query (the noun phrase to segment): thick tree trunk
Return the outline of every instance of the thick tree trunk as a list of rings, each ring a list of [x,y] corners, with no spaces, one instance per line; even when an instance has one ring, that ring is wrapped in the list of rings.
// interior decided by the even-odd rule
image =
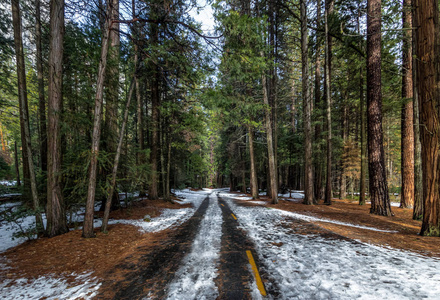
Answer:
[[[415,13],[416,35],[417,46],[416,49],[416,55],[419,60],[417,67],[417,88],[419,100],[422,155],[424,207],[423,221],[421,231],[421,235],[430,236],[440,236],[440,227],[439,162],[439,141],[440,127],[439,120],[438,61],[439,24],[438,5],[438,0],[415,0]]]
[[[331,98],[331,58],[332,44],[331,38],[329,33],[328,22],[329,16],[333,11],[333,0],[329,0],[331,1],[326,1],[325,20],[326,51],[325,58],[326,59],[325,64],[326,71],[325,74],[326,102],[327,106],[326,114],[327,128],[327,168],[325,196],[324,203],[331,206],[332,190],[332,175],[331,171],[332,163],[332,135],[331,112],[331,107],[332,103]]]
[[[83,232],[82,236],[86,238],[96,237],[93,228],[94,205],[95,201],[96,181],[98,160],[101,129],[102,109],[104,84],[106,67],[107,63],[109,26],[110,20],[107,18],[105,22],[102,41],[101,57],[98,69],[98,75],[96,87],[95,103],[93,127],[91,155],[90,161],[88,190],[87,195],[86,210],[84,218]],[[108,3],[107,8],[107,15],[109,15],[110,9]]]
[[[47,235],[51,237],[68,232],[61,182],[61,123],[60,118],[62,110],[62,81],[64,21],[64,0],[51,0],[50,17],[50,32],[49,69],[49,84],[48,115],[48,165],[47,188]]]
[[[369,168],[370,197],[371,201],[371,213],[380,215],[391,216],[391,209],[387,183],[384,155],[383,142],[382,119],[381,71],[381,0],[368,0],[367,9],[367,98],[368,144]]]
[[[250,163],[250,178],[251,194],[253,199],[258,199],[259,197],[258,187],[257,176],[255,159],[254,138],[254,133],[253,128],[250,127],[252,126],[248,126],[249,136],[249,143]]]
[[[413,108],[413,78],[412,74],[413,70],[412,61],[412,33],[411,0],[404,0],[403,7],[403,19],[402,17],[403,28],[408,28],[404,32],[402,51],[402,97],[404,102],[402,108],[401,135],[401,164],[402,186],[400,207],[405,208],[413,207],[414,203],[414,128],[413,119],[414,115]]]
[[[19,0],[12,0],[12,14],[14,37],[14,41],[16,57],[18,88],[18,92],[20,116],[21,134],[23,152],[23,171],[27,170],[32,200],[33,208],[35,212],[37,232],[40,234],[44,231],[44,227],[39,209],[40,211],[36,180],[32,156],[31,140],[29,126],[29,120],[27,92],[24,55],[21,28],[21,17]],[[26,176],[25,179],[24,177],[26,185]]]
[[[119,162],[122,146],[124,135],[125,130],[128,118],[128,114],[130,106],[134,88],[134,84],[133,80],[130,85],[128,97],[125,109],[124,117],[123,121],[119,135],[119,139],[116,151],[113,167],[111,180],[106,202],[105,207],[104,215],[101,228],[101,232],[107,232],[107,229],[111,204],[113,196],[116,186],[116,180]]]
[[[305,147],[305,193],[304,204],[312,205],[314,203],[313,180],[312,155],[312,143],[311,120],[311,110],[312,102],[309,96],[309,88],[308,55],[308,41],[307,18],[307,10],[305,0],[301,0],[300,4],[301,16],[301,46],[302,68],[302,84],[303,104]]]
[[[38,92],[39,100],[38,104],[39,108],[40,142],[40,148],[41,170],[46,173],[47,169],[47,139],[46,116],[46,107],[44,91],[43,59],[42,56],[42,38],[41,19],[40,8],[41,4],[40,0],[35,0],[36,12],[36,23],[35,27],[36,45],[36,64],[37,70]]]

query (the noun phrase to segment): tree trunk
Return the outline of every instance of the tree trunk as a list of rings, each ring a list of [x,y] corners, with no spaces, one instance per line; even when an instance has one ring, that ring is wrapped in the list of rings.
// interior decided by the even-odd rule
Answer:
[[[292,79],[291,86],[291,95],[292,99],[291,106],[291,118],[292,134],[295,134],[296,130],[296,104],[295,86],[296,80],[294,79]]]
[[[311,121],[311,100],[309,96],[309,88],[308,55],[308,41],[307,18],[307,12],[305,0],[301,0],[300,4],[301,16],[301,46],[302,68],[302,83],[303,105],[304,120],[305,152],[305,193],[304,204],[312,205],[314,202],[313,181],[312,160],[312,144]]]
[[[108,44],[109,26],[110,20],[107,18],[105,22],[102,41],[101,56],[98,71],[98,75],[96,87],[94,117],[92,139],[92,143],[89,173],[89,179],[87,196],[86,209],[84,219],[83,231],[82,236],[85,238],[95,237],[93,226],[94,206],[95,200],[96,184],[97,168],[98,160],[101,129],[102,108],[104,84],[108,50]],[[110,11],[109,4],[107,4],[107,17]]]
[[[414,127],[414,202],[413,219],[418,220],[422,220],[423,216],[423,173],[421,155],[420,128],[419,105],[418,93],[417,72],[413,71],[413,111],[414,115],[413,119]],[[417,49],[416,30],[412,30],[412,46],[413,53],[412,57],[413,63],[413,70],[416,70],[418,62],[416,53]],[[413,14],[412,16],[413,22],[413,27],[415,22],[414,10],[412,10]]]
[[[60,118],[62,110],[62,81],[64,22],[64,0],[51,0],[50,17],[50,34],[49,67],[49,79],[48,120],[48,165],[47,188],[47,235],[51,237],[68,232],[61,182],[61,125]]]
[[[319,120],[315,126],[315,140],[320,140],[322,132],[322,128],[323,116],[321,113],[322,109],[321,88],[321,43],[319,42],[320,36],[319,32],[320,31],[316,30],[316,38],[317,42],[316,45],[315,78],[315,89],[314,87],[315,94],[315,107],[318,114],[317,119]],[[314,184],[315,200],[318,201],[323,198],[324,163],[322,157],[316,157],[315,161]],[[316,27],[319,28],[321,24],[321,1],[317,0],[316,4],[317,8]],[[322,148],[320,143],[317,143],[317,152],[321,154]]]
[[[113,167],[112,173],[112,177],[106,201],[104,215],[101,228],[101,232],[107,232],[107,229],[111,204],[113,196],[116,186],[116,180],[119,162],[125,130],[128,118],[128,114],[130,106],[134,88],[134,79],[130,85],[128,97],[125,109],[124,117],[123,121],[119,135],[119,139],[116,151]]]
[[[14,37],[14,41],[16,56],[19,104],[22,146],[23,150],[23,170],[27,170],[28,173],[33,206],[35,212],[37,232],[40,234],[44,231],[44,226],[40,212],[39,213],[40,208],[33,162],[32,155],[31,140],[29,126],[29,120],[27,92],[24,55],[21,28],[21,17],[19,0],[12,0],[12,14]]]
[[[157,65],[157,62],[151,62],[153,70],[151,85],[152,117],[152,129],[151,158],[151,182],[149,192],[149,199],[153,200],[158,199],[158,184],[159,179],[158,172],[159,146],[159,130],[160,114],[159,110],[160,104],[159,85],[160,75],[160,71]],[[151,43],[153,46],[157,46],[159,42],[158,39],[158,24],[151,24]]]
[[[384,158],[382,120],[382,106],[381,83],[381,0],[368,0],[367,7],[367,105],[368,139],[369,173],[370,190],[371,208],[370,213],[387,216],[392,215],[389,197]]]
[[[400,207],[405,208],[413,207],[414,203],[414,145],[413,102],[412,49],[412,33],[411,0],[404,0],[403,7],[403,19],[402,17],[403,28],[408,28],[404,32],[402,51],[402,97],[404,102],[402,108],[401,135],[401,164],[402,186]]]
[[[19,99],[20,125],[20,129],[22,149],[21,154],[22,154],[23,176],[23,194],[22,198],[28,201],[31,195],[30,182],[30,174],[28,161],[28,152],[26,149],[25,127],[26,125],[29,131],[29,124],[25,122],[24,114],[29,115],[27,95],[26,79],[22,37],[21,26],[20,0],[11,0],[12,6],[12,17],[14,33],[14,40],[16,56],[17,70],[18,97]]]
[[[344,98],[343,106],[342,108],[343,112],[342,121],[342,146],[343,144],[342,153],[342,159],[340,165],[341,170],[340,175],[340,190],[339,199],[344,199],[347,197],[346,192],[347,186],[347,182],[345,174],[345,161],[347,158],[347,151],[346,147],[347,137],[347,99],[348,97],[346,92],[343,92]]]
[[[326,114],[327,128],[327,167],[326,184],[324,204],[331,205],[332,191],[332,175],[331,171],[332,163],[332,140],[331,107],[332,103],[331,98],[331,58],[332,44],[331,38],[329,33],[328,24],[329,15],[333,13],[333,1],[331,0],[326,2],[325,19],[325,31],[326,43],[325,66],[326,70],[325,75],[325,81],[327,110]]]
[[[367,168],[366,163],[367,162],[366,155],[367,157],[366,150],[366,127],[365,108],[364,85],[364,70],[362,66],[361,66],[359,71],[360,77],[359,87],[360,86],[359,92],[360,104],[361,124],[360,128],[361,138],[361,155],[360,188],[359,205],[365,205],[366,201],[366,172]],[[360,20],[362,12],[361,12],[360,3],[358,7],[357,28],[358,34],[360,34]]]
[[[268,154],[268,159],[269,165],[268,167],[269,171],[268,176],[269,174],[269,180],[268,185],[270,185],[270,195],[273,204],[277,204],[278,202],[277,180],[275,163],[275,159],[273,141],[272,121],[270,108],[267,90],[267,83],[266,76],[264,73],[262,76],[263,95],[263,99],[265,107],[265,119],[266,131]]]
[[[113,21],[117,21],[119,18],[119,0],[109,0],[111,6],[110,19],[112,20],[109,33],[109,39],[110,47],[108,51],[108,62],[106,70],[107,73],[105,77],[105,105],[104,128],[105,150],[110,154],[115,154],[116,152],[118,141],[118,123],[117,125],[118,113],[119,87],[119,66],[120,46],[119,23]],[[111,209],[113,210],[119,208],[119,195],[116,188],[112,196]],[[107,180],[112,171],[110,166],[104,168],[104,180]],[[101,211],[106,209],[102,206],[106,203],[103,199],[103,204],[101,207]]]
[[[365,109],[364,86],[363,88],[364,83],[363,74],[363,69],[361,66],[360,71],[360,102],[361,124],[361,146],[360,144],[361,150],[361,160],[360,183],[360,188],[359,205],[365,205],[366,201],[366,172],[367,168],[366,163],[367,162],[366,155],[366,148],[365,144],[366,138],[366,127]]]
[[[171,191],[170,186],[171,188],[170,181],[171,161],[172,139],[171,141],[170,133],[168,131],[167,138],[167,150],[166,169],[165,186],[165,190],[164,199],[168,201],[171,201],[171,197],[170,192]]]
[[[46,108],[44,90],[43,60],[42,55],[42,35],[40,9],[41,4],[40,0],[35,0],[36,12],[36,23],[35,27],[36,45],[36,56],[37,78],[38,83],[39,109],[40,136],[40,148],[41,170],[46,173],[47,169],[47,139],[46,116]]]
[[[15,156],[14,154],[15,162],[15,166],[16,176],[17,186],[21,186],[20,176],[19,169],[19,161],[17,147],[17,143],[15,140],[14,144]]]
[[[438,0],[415,0],[415,13],[416,35],[417,46],[416,49],[416,55],[419,60],[417,71],[417,88],[419,100],[422,154],[424,209],[423,220],[421,230],[421,235],[428,236],[440,236],[440,224],[439,173],[439,131],[440,129],[438,105],[439,107],[438,74],[438,41],[439,27],[438,4]]]
[[[251,194],[253,199],[258,199],[259,197],[258,187],[257,176],[255,159],[254,138],[254,132],[250,125],[248,126],[249,136],[249,143],[250,163],[250,176]]]

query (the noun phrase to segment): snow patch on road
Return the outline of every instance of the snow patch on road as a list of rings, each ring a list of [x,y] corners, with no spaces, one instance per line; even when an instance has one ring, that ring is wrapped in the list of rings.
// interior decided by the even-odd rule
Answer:
[[[218,295],[218,291],[214,281],[217,276],[217,264],[220,257],[222,224],[222,212],[219,206],[217,196],[211,195],[209,201],[209,206],[203,219],[200,224],[200,230],[197,234],[193,243],[191,251],[183,260],[183,264],[175,274],[174,280],[168,285],[168,294],[167,299],[216,299]]]
[[[235,205],[232,200],[227,200],[229,205],[236,215],[241,226],[255,243],[258,255],[263,267],[279,290],[280,294],[277,298],[284,299],[423,299],[437,299],[440,292],[440,263],[438,259],[425,257],[409,252],[392,249],[388,249],[352,241],[341,240],[309,235],[295,234],[290,227],[292,220],[300,226],[311,220],[296,214],[287,214],[282,211],[260,207],[243,207]]]
[[[23,278],[15,280],[5,280],[0,283],[0,299],[25,299],[29,300],[38,299],[91,299],[95,297],[101,285],[96,278],[90,277],[91,273],[87,273],[85,274],[71,274],[70,276],[75,277],[75,283],[69,283],[68,279],[62,278],[46,277],[42,276],[35,279],[27,279]]]

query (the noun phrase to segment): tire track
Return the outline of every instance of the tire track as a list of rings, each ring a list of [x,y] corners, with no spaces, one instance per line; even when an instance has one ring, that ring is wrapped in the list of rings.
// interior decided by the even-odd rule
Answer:
[[[171,233],[168,238],[152,249],[140,249],[140,251],[145,251],[138,264],[134,265],[129,261],[119,265],[115,268],[124,269],[133,269],[123,280],[112,284],[110,287],[117,290],[113,299],[143,299],[147,297],[154,299],[162,299],[165,295],[165,287],[174,277],[175,272],[179,269],[183,259],[190,250],[201,222],[209,206],[209,196],[207,196],[191,218]]]

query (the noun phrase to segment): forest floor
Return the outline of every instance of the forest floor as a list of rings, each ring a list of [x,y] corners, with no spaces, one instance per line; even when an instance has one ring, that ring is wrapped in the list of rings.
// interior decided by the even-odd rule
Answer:
[[[227,299],[232,297],[259,299],[257,283],[251,275],[244,249],[248,249],[253,253],[268,293],[269,298],[313,297],[317,298],[340,297],[339,293],[342,288],[349,298],[363,298],[362,290],[348,279],[331,287],[324,277],[329,276],[329,281],[336,282],[329,273],[329,269],[336,269],[334,265],[350,268],[349,263],[369,264],[362,259],[374,260],[375,256],[400,257],[407,265],[405,255],[410,254],[409,260],[423,260],[417,266],[427,265],[426,273],[438,283],[437,276],[429,273],[432,263],[438,264],[440,256],[440,238],[418,236],[421,222],[412,220],[412,210],[393,207],[394,217],[377,216],[369,214],[369,205],[361,206],[349,200],[334,200],[331,206],[321,204],[310,206],[303,205],[299,199],[280,200],[278,205],[272,205],[264,195],[258,200],[252,200],[246,195],[219,190],[186,193],[187,202],[174,197],[174,202],[144,200],[134,203],[131,207],[112,212],[113,221],[107,234],[97,231],[97,237],[92,239],[81,239],[81,230],[72,230],[66,234],[49,239],[43,238],[26,242],[0,253],[0,295],[37,299],[44,298],[97,299],[133,299],[147,297],[161,299],[166,291],[169,299],[195,299],[204,296],[208,299]],[[299,253],[305,251],[305,243],[310,241],[312,252],[325,251],[320,256],[337,256],[335,262],[329,257],[325,259],[326,271],[305,260]],[[320,286],[306,291],[301,289],[294,277],[311,279],[321,273]],[[388,285],[396,285],[393,275],[380,280],[378,295],[387,297]],[[44,290],[44,284],[58,286],[58,291],[39,294],[32,289]],[[362,275],[373,270],[374,278],[381,278],[375,271],[382,268],[379,264],[369,266],[368,271],[356,270]],[[411,290],[417,290],[418,282],[415,278],[413,283],[400,299],[412,297]],[[140,228],[138,223],[148,214],[152,219],[147,225],[156,229]],[[317,268],[313,275],[307,276],[307,269]],[[283,271],[286,267],[292,278],[288,279]],[[297,261],[293,263],[286,257],[297,256]],[[343,256],[353,249],[354,256]],[[412,278],[412,271],[407,271],[406,277]],[[216,261],[221,261],[220,266],[212,267]],[[356,274],[349,274],[350,279],[355,280]],[[65,298],[59,289],[67,290]],[[197,256],[204,256],[202,264]],[[192,274],[196,268],[196,279]],[[424,296],[430,299],[430,292]],[[390,273],[388,267],[383,272]],[[195,251],[196,244],[201,248]],[[307,295],[310,290],[315,294]]]

